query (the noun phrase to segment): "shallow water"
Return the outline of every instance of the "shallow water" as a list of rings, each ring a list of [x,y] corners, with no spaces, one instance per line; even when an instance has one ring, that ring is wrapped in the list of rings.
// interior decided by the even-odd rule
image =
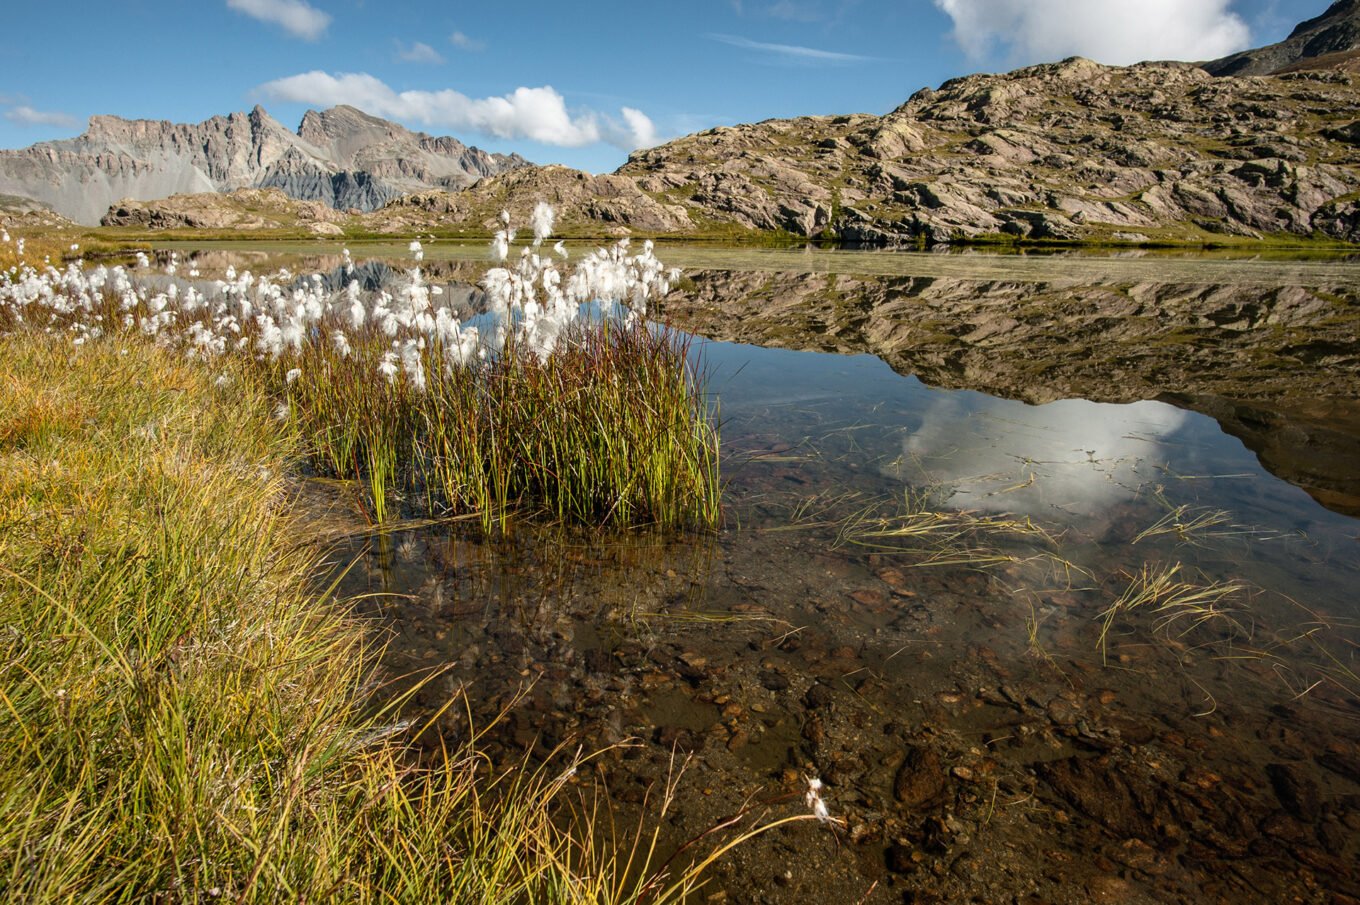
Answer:
[[[697,836],[751,801],[771,801],[767,816],[797,812],[805,776],[823,777],[838,829],[803,823],[749,842],[723,861],[710,890],[741,902],[873,901],[1316,901],[1360,894],[1360,603],[1360,528],[1355,502],[1356,268],[1342,263],[1277,264],[1265,278],[1247,262],[1116,262],[1098,261],[1101,279],[1067,261],[1018,274],[1014,262],[874,255],[838,259],[870,275],[833,279],[789,269],[788,253],[745,252],[692,277],[662,313],[710,339],[695,349],[722,415],[726,526],[714,536],[613,535],[523,525],[506,541],[489,543],[454,525],[370,536],[356,517],[337,559],[358,559],[344,586],[390,641],[384,667],[394,676],[443,669],[415,700],[432,711],[460,688],[482,724],[516,701],[485,741],[490,757],[510,768],[522,752],[614,746],[578,777],[603,786],[621,814],[650,814],[676,755],[691,757],[664,834],[672,845]],[[454,707],[437,724],[451,738],[467,735],[467,715]],[[902,277],[941,262],[972,269]],[[1132,592],[1161,577],[1162,594],[1138,600]]]

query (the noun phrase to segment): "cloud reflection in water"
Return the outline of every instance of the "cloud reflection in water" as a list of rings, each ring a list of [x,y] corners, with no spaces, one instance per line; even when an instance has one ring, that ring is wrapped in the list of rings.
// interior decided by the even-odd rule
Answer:
[[[1132,498],[1147,482],[1158,480],[1167,457],[1166,441],[1187,422],[1187,413],[1166,404],[1148,401],[1125,405],[1101,404],[1075,398],[1036,406],[969,393],[935,395],[921,413],[920,426],[903,436],[901,470],[909,480],[938,488],[952,507],[1040,516],[1058,511],[1090,516],[1115,503]]]

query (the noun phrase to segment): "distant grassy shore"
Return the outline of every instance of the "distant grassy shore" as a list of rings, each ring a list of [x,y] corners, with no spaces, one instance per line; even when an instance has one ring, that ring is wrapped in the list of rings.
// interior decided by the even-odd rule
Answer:
[[[287,476],[298,454],[293,437],[271,416],[268,395],[244,372],[226,383],[205,368],[127,334],[76,346],[31,329],[0,337],[0,722],[0,898],[6,901],[469,902],[666,902],[680,898],[694,878],[641,880],[646,841],[631,866],[594,842],[587,822],[564,832],[554,803],[572,776],[571,766],[493,777],[471,746],[418,764],[391,712],[374,712],[366,696],[376,656],[362,626],[317,585],[322,552],[298,540],[308,533],[292,510]]]

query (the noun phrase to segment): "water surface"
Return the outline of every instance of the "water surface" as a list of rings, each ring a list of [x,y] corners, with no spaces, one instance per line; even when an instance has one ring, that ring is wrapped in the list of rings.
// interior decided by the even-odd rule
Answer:
[[[337,558],[358,560],[345,585],[389,642],[384,668],[393,676],[444,669],[417,701],[432,711],[461,689],[477,722],[516,702],[485,741],[489,756],[510,768],[528,745],[544,758],[559,746],[615,746],[578,778],[606,790],[620,815],[656,813],[652,791],[688,756],[664,838],[677,845],[758,800],[775,816],[797,810],[805,777],[822,777],[841,830],[801,824],[746,844],[723,863],[712,888],[732,901],[1050,901],[1316,901],[1360,894],[1352,866],[1360,856],[1360,564],[1356,265],[1346,263],[965,257],[666,249],[692,271],[657,314],[708,338],[695,348],[722,418],[726,526],[714,535],[611,534],[527,525],[493,544],[455,525],[371,536],[356,517]],[[452,255],[429,266],[450,280],[469,277],[473,265]],[[465,711],[455,707],[438,724],[451,737],[470,732]]]

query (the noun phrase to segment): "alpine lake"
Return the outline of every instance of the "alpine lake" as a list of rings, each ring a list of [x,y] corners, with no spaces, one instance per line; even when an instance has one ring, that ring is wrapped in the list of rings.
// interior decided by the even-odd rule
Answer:
[[[741,828],[803,811],[808,777],[820,777],[833,824],[798,822],[749,839],[717,861],[697,901],[781,903],[1018,902],[1360,902],[1360,260],[1346,257],[1080,253],[1017,255],[730,249],[676,245],[657,249],[685,278],[651,316],[695,335],[695,366],[720,417],[725,527],[714,533],[607,532],[518,521],[506,538],[485,539],[467,522],[414,521],[374,530],[346,486],[316,480],[301,490],[349,598],[383,644],[385,694],[423,683],[406,706],[431,751],[476,731],[494,770],[593,753],[572,782],[579,807],[602,799],[619,839],[662,821],[661,841],[681,859],[710,851],[725,820],[742,814]],[[207,279],[227,268],[340,275],[339,246],[253,242],[172,246]],[[422,271],[475,315],[485,248],[428,242]],[[372,285],[409,266],[402,246],[351,245]]]

